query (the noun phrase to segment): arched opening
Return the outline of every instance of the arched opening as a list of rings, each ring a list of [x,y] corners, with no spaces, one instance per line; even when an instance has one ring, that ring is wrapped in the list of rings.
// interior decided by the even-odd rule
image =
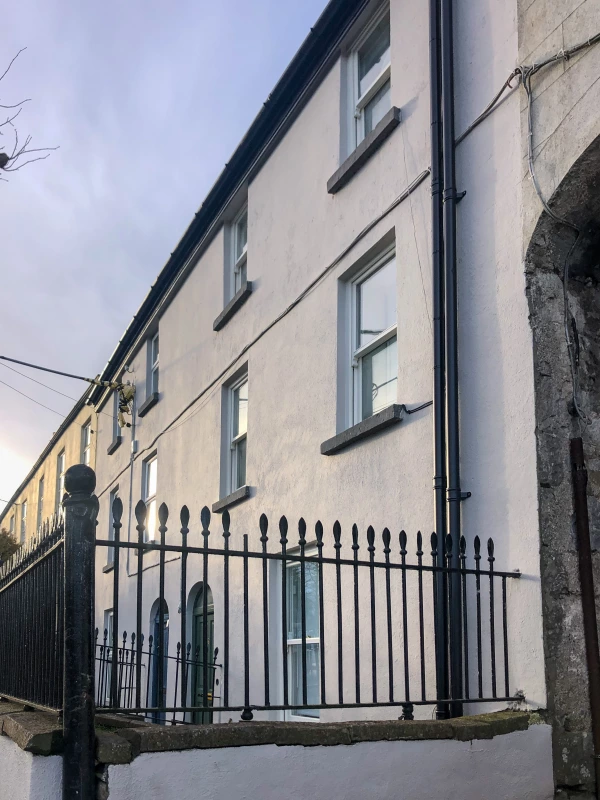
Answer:
[[[594,464],[600,454],[600,136],[574,162],[549,201],[551,212],[571,225],[562,224],[545,212],[539,216],[526,252],[526,279],[533,343],[540,548],[540,560],[548,706],[551,712],[555,756],[555,779],[558,785],[586,784],[586,775],[594,774],[585,649],[582,628],[577,548],[572,523],[571,466],[569,456],[569,438],[582,436],[588,460],[588,500],[593,549],[600,550],[600,472]],[[593,559],[596,584],[600,579],[600,561]]]
[[[161,605],[158,598],[152,606],[150,618],[150,634],[152,638],[149,651],[150,687],[150,706],[158,710],[152,714],[152,721],[161,724],[165,723],[166,716],[165,712],[159,709],[166,707],[168,674],[169,632],[169,608],[164,598]],[[161,628],[162,630],[162,654],[161,651]],[[162,676],[160,667],[162,659]]]
[[[214,646],[214,603],[213,596],[210,586],[201,585],[196,594],[192,610],[192,646],[190,655],[191,665],[191,701],[193,706],[213,706],[215,683]],[[193,722],[197,724],[205,724],[212,723],[213,716],[211,712],[193,712]]]

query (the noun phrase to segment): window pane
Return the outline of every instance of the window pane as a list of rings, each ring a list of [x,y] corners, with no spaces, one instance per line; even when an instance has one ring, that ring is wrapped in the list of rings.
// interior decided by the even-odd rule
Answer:
[[[377,77],[390,62],[390,18],[386,16],[377,26],[359,51],[358,56],[359,97],[363,95],[366,90],[371,86]]]
[[[159,368],[155,367],[152,371],[152,384],[151,389],[153,393],[158,393],[159,377]]]
[[[302,633],[301,571],[300,563],[287,568],[287,595],[288,639],[301,639]],[[305,593],[306,615],[306,638],[319,638],[319,606],[318,583],[318,568],[316,563],[305,563]]]
[[[235,451],[236,465],[236,484],[233,488],[234,490],[245,485],[246,479],[246,439],[244,438],[237,443]]]
[[[396,263],[395,258],[369,277],[358,286],[358,339],[357,346],[360,347],[366,344],[382,332],[396,323]]]
[[[155,364],[157,362],[159,355],[159,338],[157,335],[152,341],[152,350],[151,352],[152,364]]]
[[[248,399],[248,382],[246,381],[234,391],[234,418],[233,433],[234,437],[247,431]]]
[[[146,534],[146,539],[150,541],[154,541],[156,537],[156,532],[157,528],[156,523],[156,500],[152,499],[147,505]]]
[[[365,136],[373,130],[391,107],[391,88],[389,80],[377,93],[369,103],[365,106],[364,113],[364,132]]]
[[[362,363],[362,419],[366,418],[397,401],[397,340],[395,336],[361,359]]]
[[[157,484],[157,458],[147,462],[146,473],[146,498],[152,497],[156,494]]]
[[[236,224],[235,229],[235,262],[239,259],[243,253],[247,245],[247,211],[246,209]]]
[[[302,703],[303,699],[302,688],[302,646],[298,644],[288,645],[290,699],[291,703]],[[307,677],[307,703],[316,704],[320,703],[319,692],[319,652],[320,648],[318,643],[312,643],[306,645]],[[291,713],[296,715],[315,718],[319,717],[319,709],[305,709],[295,708]]]

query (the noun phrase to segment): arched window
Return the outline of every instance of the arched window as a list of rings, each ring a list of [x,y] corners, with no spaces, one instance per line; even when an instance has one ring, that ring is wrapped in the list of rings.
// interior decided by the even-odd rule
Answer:
[[[192,663],[191,676],[191,701],[193,706],[212,706],[215,686],[214,645],[214,608],[213,595],[209,586],[206,587],[206,598],[203,585],[197,593],[194,603],[192,615],[192,646],[190,657]],[[199,724],[212,722],[212,712],[195,712],[193,716],[193,722]],[[206,653],[206,661],[203,654]]]
[[[168,672],[169,632],[169,612],[167,603],[163,598],[162,608],[158,600],[153,604],[150,622],[150,631],[153,638],[151,654],[151,706],[158,709],[152,716],[152,721],[163,724],[165,720],[165,712],[159,710],[167,705],[166,700]],[[159,686],[159,660],[162,656],[162,686]],[[160,641],[161,625],[163,633],[163,653],[160,652]]]

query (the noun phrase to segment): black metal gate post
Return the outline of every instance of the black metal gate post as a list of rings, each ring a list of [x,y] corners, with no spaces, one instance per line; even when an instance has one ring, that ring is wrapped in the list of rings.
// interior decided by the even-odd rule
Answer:
[[[99,500],[93,494],[96,482],[94,470],[82,464],[70,467],[65,476],[64,518],[64,674],[63,719],[64,748],[63,761],[63,800],[95,800],[94,664],[94,582],[95,526]]]

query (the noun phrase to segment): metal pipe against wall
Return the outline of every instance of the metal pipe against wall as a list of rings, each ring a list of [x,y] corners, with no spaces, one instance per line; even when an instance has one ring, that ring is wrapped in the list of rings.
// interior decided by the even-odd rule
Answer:
[[[444,258],[446,342],[446,379],[448,532],[452,541],[451,565],[455,570],[460,567],[459,543],[461,532],[461,510],[458,368],[458,345],[457,318],[458,312],[456,246],[456,197],[453,40],[453,15],[452,0],[441,0],[441,74],[443,129],[443,186]],[[449,604],[450,698],[463,698],[463,678],[461,616],[460,573],[455,571],[450,577]],[[462,704],[454,703],[450,710],[451,716],[462,716]]]
[[[442,195],[443,188],[442,175],[442,133],[440,69],[441,63],[440,20],[440,0],[429,0],[430,40],[429,44],[430,68],[431,161],[433,304],[433,406],[434,428],[434,466],[435,472],[433,480],[435,515],[435,527],[441,552],[442,563],[445,563],[446,516],[445,385],[444,285]],[[435,575],[436,608],[440,611],[436,616],[435,624],[437,697],[441,700],[449,697],[447,653],[446,574],[440,572]],[[450,709],[444,704],[437,707],[437,718],[446,718]]]
[[[583,617],[583,626],[588,674],[588,682],[593,739],[596,793],[596,797],[600,799],[600,654],[598,638],[593,571],[590,540],[588,507],[587,500],[587,471],[585,465],[582,438],[573,438],[570,443],[570,449],[575,520],[578,546],[579,574]]]

